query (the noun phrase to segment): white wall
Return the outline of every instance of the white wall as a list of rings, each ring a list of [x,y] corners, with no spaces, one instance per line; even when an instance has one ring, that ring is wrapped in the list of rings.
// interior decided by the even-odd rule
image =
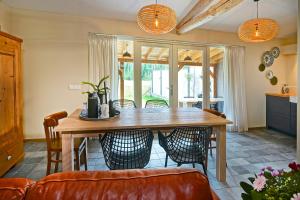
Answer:
[[[279,80],[279,85],[274,87],[266,79],[264,73],[258,72],[258,66],[261,61],[261,56],[263,52],[275,46],[279,46],[279,42],[275,41],[259,44],[245,44],[241,43],[236,34],[203,30],[196,30],[180,36],[173,33],[160,36],[155,36],[144,33],[138,27],[136,23],[102,19],[68,16],[43,12],[37,12],[13,9],[11,29],[13,34],[24,39],[24,72],[25,128],[25,138],[36,138],[44,136],[42,124],[43,118],[47,114],[65,109],[70,113],[76,108],[81,106],[84,97],[77,91],[72,91],[68,90],[68,84],[73,83],[77,83],[88,78],[87,67],[88,60],[87,39],[88,32],[94,32],[138,36],[156,38],[199,42],[205,44],[218,44],[241,45],[246,46],[246,87],[249,127],[265,126],[265,92],[279,92],[282,84],[286,82],[286,77],[285,58],[281,56],[277,59],[272,67],[272,69]]]
[[[1,31],[6,32],[10,32],[11,18],[11,8],[8,6],[7,6],[0,1],[0,21]]]
[[[297,55],[287,55],[286,58],[286,67],[288,68],[287,77],[287,83],[291,86],[290,91],[292,94],[296,94],[298,92],[296,92],[297,80]]]

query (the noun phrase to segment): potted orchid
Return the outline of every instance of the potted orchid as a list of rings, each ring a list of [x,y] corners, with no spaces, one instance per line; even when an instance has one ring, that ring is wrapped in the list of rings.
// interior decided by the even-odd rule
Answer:
[[[245,192],[241,196],[243,200],[300,200],[300,165],[294,162],[289,164],[290,171],[278,170],[271,168],[273,167],[268,167],[262,168],[260,173],[254,177],[250,177],[249,180],[251,184],[244,182],[239,183]]]

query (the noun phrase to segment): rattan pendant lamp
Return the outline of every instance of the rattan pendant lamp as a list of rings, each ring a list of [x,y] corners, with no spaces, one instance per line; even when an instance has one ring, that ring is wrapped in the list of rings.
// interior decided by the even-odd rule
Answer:
[[[255,3],[256,1],[257,7],[257,17],[256,19],[252,19],[245,22],[239,27],[238,33],[239,37],[242,41],[249,42],[262,42],[267,41],[272,39],[277,35],[279,28],[279,27],[276,21],[271,19],[265,18],[259,18],[258,13],[258,1],[260,0],[254,0]]]
[[[144,31],[148,33],[155,34],[164,34],[169,32],[173,30],[176,26],[176,15],[175,11],[171,8],[164,5],[159,4],[158,5],[157,0],[155,4],[147,5],[140,9],[137,15],[137,22],[140,28]]]

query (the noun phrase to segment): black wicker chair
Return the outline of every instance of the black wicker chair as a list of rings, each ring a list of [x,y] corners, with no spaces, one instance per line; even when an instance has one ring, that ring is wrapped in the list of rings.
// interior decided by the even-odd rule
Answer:
[[[113,107],[118,110],[119,109],[135,109],[136,107],[136,105],[134,101],[133,100],[123,99],[117,99],[119,100],[114,100],[113,103]]]
[[[151,130],[147,129],[134,129],[132,130],[125,130],[110,132],[106,133],[101,140],[101,144],[104,156],[105,161],[108,168],[112,170],[117,169],[131,169],[144,168],[149,162],[150,158],[153,139],[153,134]]]
[[[193,164],[193,167],[195,167],[195,163],[200,163],[203,167],[204,173],[207,174],[207,163],[208,151],[209,139],[212,133],[212,127],[181,127],[173,130],[170,135],[164,136],[160,131],[158,134],[159,140],[159,144],[163,147],[166,152],[165,168],[166,166],[167,168],[168,156],[179,166],[182,164]]]
[[[203,102],[199,101],[197,102],[193,104],[192,103],[192,107],[196,107],[197,108],[202,109],[202,103]]]
[[[169,108],[169,105],[168,104],[165,100],[159,99],[155,100],[147,100],[145,106],[145,108]]]

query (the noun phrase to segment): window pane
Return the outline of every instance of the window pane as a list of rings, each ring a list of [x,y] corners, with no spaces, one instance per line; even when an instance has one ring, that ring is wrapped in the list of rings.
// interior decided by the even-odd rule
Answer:
[[[156,99],[161,99],[165,100],[169,105],[169,62],[168,64],[169,56],[169,48],[142,46],[142,67],[141,71],[142,87],[142,107],[146,106],[145,105],[147,100]]]
[[[118,40],[118,51],[119,71],[119,99],[127,99],[134,100],[134,74],[133,53],[133,41],[125,40]]]
[[[203,60],[203,52],[200,50],[178,49],[178,66],[179,70],[178,75],[178,99],[179,107],[190,107],[194,106],[195,107],[202,108],[203,94],[203,68],[202,64]]]

